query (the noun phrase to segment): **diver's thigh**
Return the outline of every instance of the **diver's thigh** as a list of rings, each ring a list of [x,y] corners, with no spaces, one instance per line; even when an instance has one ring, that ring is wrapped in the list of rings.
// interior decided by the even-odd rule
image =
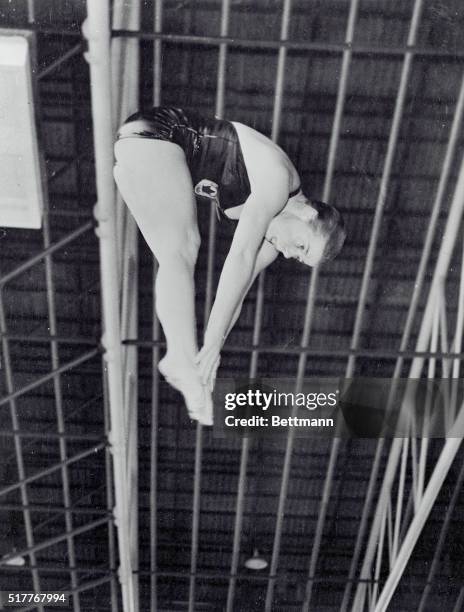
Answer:
[[[175,226],[196,226],[196,210],[192,181],[183,150],[176,144],[160,140],[136,138],[125,138],[115,143],[116,164],[114,173],[116,182],[123,198],[138,222],[154,224],[160,228]]]

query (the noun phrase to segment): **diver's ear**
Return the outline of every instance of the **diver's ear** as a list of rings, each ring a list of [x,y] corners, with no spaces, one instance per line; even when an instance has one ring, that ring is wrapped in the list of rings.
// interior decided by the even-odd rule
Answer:
[[[317,217],[318,215],[318,211],[312,206],[310,202],[309,202],[302,206],[299,213],[300,217],[303,221],[308,222],[314,221]]]

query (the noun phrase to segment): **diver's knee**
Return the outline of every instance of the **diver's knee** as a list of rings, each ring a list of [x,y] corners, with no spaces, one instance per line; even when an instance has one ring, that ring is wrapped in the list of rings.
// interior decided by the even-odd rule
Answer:
[[[201,241],[199,233],[197,228],[189,228],[184,231],[172,233],[168,232],[164,232],[162,241],[159,245],[158,254],[158,258],[161,265],[165,261],[171,260],[174,258],[182,258],[188,264],[194,266],[196,262]]]

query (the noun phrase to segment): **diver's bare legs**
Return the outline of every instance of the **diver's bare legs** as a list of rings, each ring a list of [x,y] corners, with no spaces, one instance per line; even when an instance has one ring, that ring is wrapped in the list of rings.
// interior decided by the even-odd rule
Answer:
[[[135,138],[126,138],[116,142],[115,151],[117,161],[114,174],[120,192],[131,211],[144,237],[159,263],[155,289],[156,297],[156,310],[167,341],[167,352],[159,365],[159,370],[173,386],[183,393],[190,415],[204,423],[212,422],[210,392],[202,385],[195,362],[198,349],[196,337],[194,271],[200,241],[196,218],[196,210],[190,174],[186,165],[184,153],[177,145],[163,141]]]

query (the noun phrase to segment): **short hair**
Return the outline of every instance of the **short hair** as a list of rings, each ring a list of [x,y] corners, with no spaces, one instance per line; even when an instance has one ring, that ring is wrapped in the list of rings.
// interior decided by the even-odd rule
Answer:
[[[345,225],[342,217],[339,211],[332,205],[316,200],[309,200],[310,205],[317,211],[317,217],[310,221],[310,224],[327,239],[325,247],[321,257],[321,262],[329,261],[336,257],[343,245],[346,237]]]

